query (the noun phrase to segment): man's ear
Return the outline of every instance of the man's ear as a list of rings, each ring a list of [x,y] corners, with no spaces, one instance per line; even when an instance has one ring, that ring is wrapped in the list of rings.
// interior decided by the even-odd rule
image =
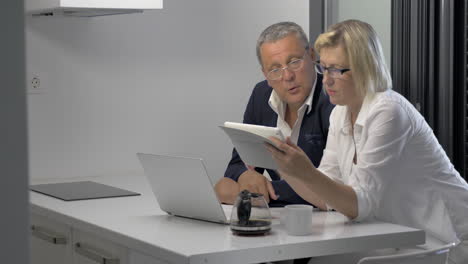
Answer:
[[[271,86],[270,82],[267,77],[267,72],[262,66],[262,72],[265,78],[265,80],[267,80],[268,85]]]
[[[311,57],[312,61],[314,61],[318,60],[318,57],[313,47],[310,47],[308,50]]]

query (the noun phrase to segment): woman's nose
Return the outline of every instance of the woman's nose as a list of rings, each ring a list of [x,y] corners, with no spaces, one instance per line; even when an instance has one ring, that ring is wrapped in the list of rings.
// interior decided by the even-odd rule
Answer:
[[[329,86],[333,85],[334,81],[334,79],[330,77],[329,78],[329,74],[325,73],[323,75],[322,83],[328,86]]]

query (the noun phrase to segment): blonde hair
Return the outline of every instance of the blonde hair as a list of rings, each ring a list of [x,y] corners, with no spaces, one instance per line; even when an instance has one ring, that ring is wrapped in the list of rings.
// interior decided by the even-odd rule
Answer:
[[[319,55],[322,48],[336,47],[341,46],[346,54],[350,69],[352,70],[352,74],[355,86],[359,95],[365,96],[369,93],[372,95],[378,92],[382,92],[392,88],[392,81],[390,73],[385,61],[381,44],[375,30],[367,23],[357,20],[347,20],[330,26],[327,32],[319,35],[315,43],[315,48]]]

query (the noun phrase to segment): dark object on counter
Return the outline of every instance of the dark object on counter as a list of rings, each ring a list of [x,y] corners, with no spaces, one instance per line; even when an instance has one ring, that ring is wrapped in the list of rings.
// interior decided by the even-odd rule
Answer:
[[[255,193],[251,193],[247,190],[243,190],[238,196],[232,210],[231,219],[231,229],[233,234],[240,235],[254,236],[267,234],[271,229],[271,225],[272,217],[267,204],[262,194]]]
[[[239,223],[239,225],[248,225],[251,212],[251,205],[252,207],[251,200],[251,194],[248,190],[243,190],[239,195],[240,202],[237,208],[237,212]]]
[[[45,184],[31,185],[30,190],[46,195],[66,201],[86,200],[90,199],[109,198],[115,197],[134,196],[140,195],[139,193],[133,192],[103,184],[90,181],[81,181],[77,182],[71,182],[57,183]]]

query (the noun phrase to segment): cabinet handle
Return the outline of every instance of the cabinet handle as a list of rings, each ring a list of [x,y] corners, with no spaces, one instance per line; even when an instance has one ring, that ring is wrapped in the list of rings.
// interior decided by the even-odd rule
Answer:
[[[81,243],[76,243],[75,246],[75,251],[79,254],[98,263],[103,264],[118,264],[120,263],[119,259],[114,258],[110,258],[101,253],[98,252],[94,249],[89,248],[85,247],[86,246]]]
[[[67,238],[63,236],[57,234],[51,231],[44,229],[44,228],[33,225],[31,227],[32,235],[36,237],[54,244],[67,244]]]

